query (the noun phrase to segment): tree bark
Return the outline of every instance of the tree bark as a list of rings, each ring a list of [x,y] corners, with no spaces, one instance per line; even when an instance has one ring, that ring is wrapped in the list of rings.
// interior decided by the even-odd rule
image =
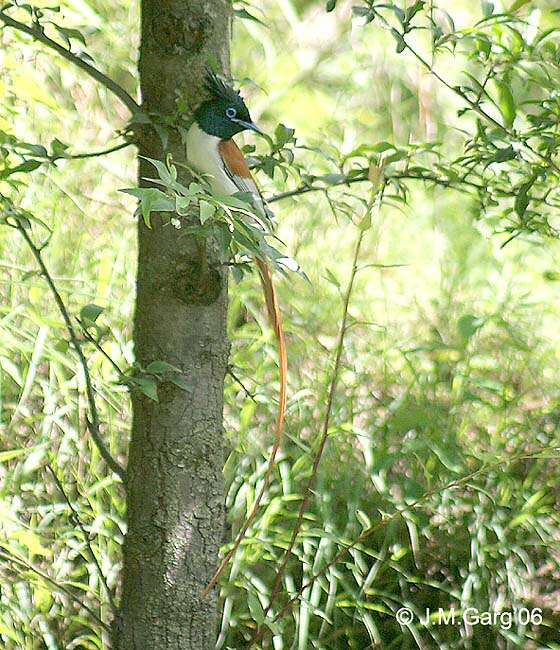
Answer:
[[[224,462],[222,421],[224,380],[229,349],[226,333],[227,295],[227,275],[218,268],[211,244],[203,254],[194,242],[170,225],[163,225],[170,218],[152,214],[152,230],[140,222],[138,232],[139,249],[134,337],[137,362],[143,367],[158,359],[179,367],[193,388],[188,392],[168,382],[158,386],[159,403],[137,392],[132,392],[133,420],[127,476],[127,509],[128,529],[124,546],[123,590],[120,614],[115,624],[115,646],[121,650],[208,650],[216,646],[216,600],[211,596],[205,599],[200,595],[215,569],[224,526],[222,467]],[[142,0],[141,44],[139,66],[143,110],[162,124],[177,124],[177,95],[192,108],[203,98],[202,79],[204,65],[213,61],[228,70],[231,3],[226,0]],[[169,139],[165,146],[154,128],[146,126],[139,135],[139,155],[162,160],[170,152],[177,163],[185,160],[185,149],[177,129],[167,128]],[[140,185],[155,174],[149,162],[139,159]]]

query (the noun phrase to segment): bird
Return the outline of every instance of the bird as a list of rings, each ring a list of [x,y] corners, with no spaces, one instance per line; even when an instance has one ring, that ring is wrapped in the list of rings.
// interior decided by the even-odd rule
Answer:
[[[253,121],[244,100],[232,84],[207,68],[205,72],[204,87],[209,96],[194,110],[194,121],[186,133],[186,160],[196,172],[206,177],[213,193],[225,195],[230,195],[242,192],[250,197],[258,224],[267,223],[270,213],[249,168],[247,161],[232,137],[244,131],[250,130],[262,135],[262,131]],[[223,559],[204,592],[206,596],[215,585],[239,545],[257,513],[262,498],[269,484],[276,456],[280,448],[284,427],[287,398],[287,384],[288,362],[282,316],[270,266],[264,258],[255,256],[254,260],[258,268],[264,295],[269,320],[277,341],[280,379],[279,402],[275,425],[274,441],[263,485],[250,513],[230,550]]]
[[[231,85],[208,69],[205,74],[204,86],[211,98],[202,102],[194,112],[194,120],[187,133],[186,141],[187,149],[187,159],[196,170],[207,175],[210,186],[215,193],[227,195],[242,192],[248,193],[257,212],[261,214],[265,211],[263,199],[250,171],[245,157],[233,139],[234,136],[246,130],[251,130],[259,134],[264,135],[260,128],[254,123],[242,97]]]

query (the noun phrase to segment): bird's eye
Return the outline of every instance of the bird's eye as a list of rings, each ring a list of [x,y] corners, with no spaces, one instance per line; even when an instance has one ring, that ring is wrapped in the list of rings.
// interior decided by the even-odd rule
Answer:
[[[225,112],[227,117],[231,119],[235,117],[237,113],[236,109],[232,107],[228,107]]]

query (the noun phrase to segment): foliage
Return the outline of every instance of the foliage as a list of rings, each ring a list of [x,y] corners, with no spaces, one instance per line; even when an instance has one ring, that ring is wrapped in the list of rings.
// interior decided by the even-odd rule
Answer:
[[[331,2],[268,0],[262,7],[236,3],[233,69],[260,84],[245,87],[252,113],[275,134],[267,144],[244,145],[279,223],[279,236],[310,278],[309,284],[294,276],[278,281],[289,333],[290,393],[287,439],[262,509],[221,585],[222,607],[218,647],[240,648],[261,634],[277,648],[558,647],[559,592],[557,287],[559,254],[558,227],[559,15],[550,1],[484,2]],[[118,189],[134,185],[127,106],[133,113],[135,12],[125,3],[67,0],[58,11],[10,2],[2,12],[34,28],[127,90],[121,97],[61,52],[51,57],[49,44],[9,27],[3,30],[0,129],[2,316],[0,322],[1,445],[0,636],[5,648],[106,648],[118,578],[124,514],[122,486],[106,467],[88,433],[91,418],[84,368],[22,230],[31,237],[66,305],[95,388],[101,432],[113,456],[122,463],[126,453],[128,409],[126,386],[146,391],[156,399],[160,381],[186,382],[173,368],[135,366],[130,343],[134,261],[134,201]],[[226,423],[232,450],[225,467],[232,540],[250,510],[267,468],[277,369],[256,280],[246,273],[231,289],[230,332],[234,345],[227,391]],[[239,262],[266,242],[262,236],[234,239],[246,226],[230,211],[247,209],[240,198],[210,197],[201,182],[178,186],[172,161],[153,161],[163,190],[136,190],[144,218],[164,204],[180,216],[187,203],[207,202],[196,237],[228,232],[224,248]],[[543,623],[479,626],[428,624],[419,619],[426,607],[507,611],[540,607]],[[382,188],[382,201],[368,218],[364,217],[372,182]],[[301,513],[301,526],[274,594],[276,578]],[[406,605],[416,613],[413,624],[399,623],[395,612]]]
[[[269,261],[278,268],[283,269],[279,261],[288,259],[267,241],[267,237],[273,237],[268,215],[264,214],[260,215],[251,204],[252,198],[250,194],[239,192],[232,196],[213,195],[207,180],[193,170],[189,171],[194,180],[187,186],[179,181],[177,168],[169,157],[166,162],[147,159],[157,170],[157,178],[147,178],[153,185],[161,187],[142,187],[130,188],[121,190],[139,199],[139,211],[147,227],[151,227],[151,212],[169,213],[169,219],[164,225],[172,226],[181,231],[177,236],[194,238],[202,248],[209,241],[217,242],[219,259],[225,264],[231,264],[235,270],[240,270],[238,277],[242,277],[245,259],[249,256],[255,256]]]

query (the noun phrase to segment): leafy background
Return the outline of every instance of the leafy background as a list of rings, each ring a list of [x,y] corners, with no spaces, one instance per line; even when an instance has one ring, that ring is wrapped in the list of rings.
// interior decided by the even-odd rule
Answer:
[[[558,405],[558,172],[554,165],[558,125],[558,40],[559,15],[553,2],[446,2],[444,11],[427,2],[413,18],[407,39],[452,87],[433,77],[390,29],[405,30],[407,10],[419,3],[389,3],[371,18],[375,3],[268,0],[256,6],[237,3],[231,61],[256,121],[276,137],[277,149],[248,137],[262,190],[268,198],[305,185],[324,188],[273,202],[279,236],[309,276],[277,279],[289,338],[290,388],[286,441],[262,510],[222,582],[218,648],[243,648],[258,629],[265,633],[265,648],[559,648]],[[55,305],[18,231],[1,227],[0,438],[0,637],[5,648],[106,648],[125,528],[122,485],[107,469],[86,432],[84,378]],[[2,29],[0,96],[0,191],[53,229],[42,255],[74,316],[87,304],[99,304],[103,350],[124,370],[134,362],[131,341],[135,264],[135,200],[118,191],[136,182],[133,147],[92,159],[46,161],[40,149],[13,149],[17,141],[43,146],[54,156],[102,150],[117,143],[128,119],[125,110],[101,87],[19,32]],[[272,442],[277,376],[274,346],[255,276],[246,276],[231,287],[232,372],[226,390],[228,542],[242,524],[262,483]],[[138,17],[134,2],[64,1],[52,21],[80,31],[95,62],[134,95]],[[94,346],[85,346],[102,416],[104,436],[121,462],[126,458],[129,417],[128,395],[112,365]],[[324,425],[339,330],[356,241],[362,237],[324,454],[298,538],[269,612],[275,570],[287,549]],[[444,626],[398,623],[394,612],[404,604],[420,615],[425,608],[499,610],[542,608],[541,625]],[[388,183],[370,224],[360,219],[370,183],[339,184],[346,176],[363,177],[369,166]],[[499,130],[464,107],[478,92],[487,113],[507,130]],[[285,604],[317,572],[322,573],[274,623]],[[32,225],[36,242],[47,236],[46,228]],[[333,558],[360,537],[360,541],[331,566]],[[41,160],[15,172],[24,160]],[[435,174],[436,184],[417,180]]]

